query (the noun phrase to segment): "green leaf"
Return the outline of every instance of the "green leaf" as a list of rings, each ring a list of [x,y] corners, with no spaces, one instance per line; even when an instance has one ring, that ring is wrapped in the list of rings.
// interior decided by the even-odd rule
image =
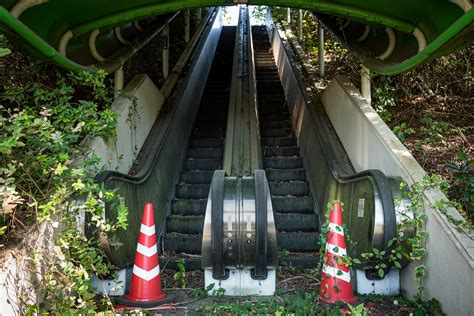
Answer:
[[[7,48],[0,48],[0,57],[3,57],[8,55],[11,54],[11,50]]]
[[[378,274],[380,278],[383,278],[385,274],[383,269],[378,269]]]

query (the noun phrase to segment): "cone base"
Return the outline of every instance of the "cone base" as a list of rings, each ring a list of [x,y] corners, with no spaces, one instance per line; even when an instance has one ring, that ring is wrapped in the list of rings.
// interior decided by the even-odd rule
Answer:
[[[126,308],[127,307],[149,308],[161,305],[167,303],[168,303],[174,299],[172,297],[168,297],[163,293],[162,295],[157,298],[147,299],[140,299],[131,297],[127,295],[120,297],[114,297],[113,299],[116,304],[116,308],[118,308],[118,306]]]
[[[358,298],[355,296],[348,298],[333,298],[327,299],[323,297],[320,297],[320,301],[326,303],[334,304],[339,301],[341,301],[345,303],[352,304],[356,302],[357,302]]]

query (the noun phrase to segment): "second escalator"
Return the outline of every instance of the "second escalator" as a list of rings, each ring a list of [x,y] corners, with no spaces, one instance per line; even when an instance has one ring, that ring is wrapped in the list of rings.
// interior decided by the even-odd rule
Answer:
[[[285,95],[274,59],[265,26],[253,26],[252,30],[257,84],[257,96],[263,164],[269,184],[277,231],[277,237],[278,247],[282,250],[280,257],[280,262],[297,265],[312,266],[318,258],[319,222],[305,168],[296,137],[292,128],[291,118],[286,101]]]

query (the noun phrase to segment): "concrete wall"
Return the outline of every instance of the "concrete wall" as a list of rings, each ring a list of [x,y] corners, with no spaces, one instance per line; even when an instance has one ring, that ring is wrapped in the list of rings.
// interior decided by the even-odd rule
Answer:
[[[135,76],[125,88],[121,96],[114,101],[111,108],[114,112],[118,113],[117,128],[117,139],[106,141],[100,137],[90,138],[86,138],[81,144],[82,152],[87,153],[87,157],[97,156],[101,158],[100,167],[107,170],[114,170],[123,173],[128,173],[148,135],[155,121],[164,102],[165,98],[148,76],[144,74],[140,74]]]
[[[347,78],[340,76],[332,81],[322,95],[322,101],[329,117],[357,172],[367,169],[381,169],[387,176],[403,178],[410,185],[421,180],[426,173],[418,163],[388,127]],[[433,207],[434,203],[447,197],[438,190],[428,190],[425,195],[424,205],[428,220],[426,224],[426,229],[429,234],[426,245],[428,254],[423,263],[427,266],[427,276],[424,280],[425,291],[424,298],[434,297],[442,303],[444,311],[451,315],[474,315],[474,236],[461,232]],[[414,266],[410,265],[401,272],[401,287],[404,295],[411,297],[416,294],[417,285],[414,280],[413,273]],[[462,218],[455,209],[450,209],[449,214],[458,219]]]

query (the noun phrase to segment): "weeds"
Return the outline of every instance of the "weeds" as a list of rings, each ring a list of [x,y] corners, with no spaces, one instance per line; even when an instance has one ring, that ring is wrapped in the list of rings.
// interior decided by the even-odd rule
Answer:
[[[390,108],[396,108],[396,103],[395,101],[403,95],[408,93],[407,91],[402,89],[396,89],[390,77],[381,76],[381,79],[374,91],[374,96],[377,101],[375,104],[375,110],[381,117],[384,121],[388,122],[392,120],[392,113],[390,112]]]
[[[179,283],[182,289],[186,288],[186,278],[185,263],[184,259],[178,259],[176,262],[178,267],[178,271],[174,274],[174,280],[178,282],[178,285]]]
[[[22,229],[34,223],[52,226],[60,234],[55,234],[52,249],[31,246],[31,258],[23,258],[41,268],[42,277],[36,285],[43,297],[39,295],[36,301],[18,308],[33,313],[52,311],[59,313],[87,313],[112,304],[107,299],[97,300],[90,282],[90,274],[106,275],[111,273],[112,267],[105,259],[104,253],[98,248],[96,241],[87,239],[78,225],[78,219],[87,214],[91,217],[90,229],[103,234],[127,227],[127,210],[113,191],[106,190],[94,182],[93,178],[98,171],[99,159],[93,157],[80,164],[73,162],[73,158],[80,154],[78,145],[84,137],[88,136],[112,139],[116,138],[116,126],[117,114],[110,110],[113,92],[106,80],[105,72],[100,71],[96,74],[84,73],[69,75],[57,72],[55,81],[34,80],[35,72],[24,83],[6,82],[1,95],[0,115],[0,201],[3,207],[0,216],[0,233],[4,241],[20,236]],[[118,200],[118,217],[113,221],[103,219],[104,204]],[[93,91],[90,98],[78,98],[78,91]],[[79,199],[83,203],[74,203]]]
[[[426,144],[428,143],[434,145],[438,145],[445,142],[445,136],[454,132],[454,127],[449,123],[437,120],[435,114],[431,113],[427,113],[422,117],[421,121],[422,125],[419,131],[425,135],[424,139],[418,143],[418,147],[422,144]]]
[[[474,172],[473,174],[474,159],[469,159],[465,152],[460,151],[456,154],[461,162],[458,164],[451,162],[446,165],[449,170],[452,171],[457,185],[456,190],[460,197],[459,199],[468,217],[472,220],[474,217]]]
[[[406,137],[407,136],[415,134],[415,129],[407,126],[408,125],[404,122],[400,123],[402,124],[397,125],[393,128],[393,132],[401,142],[405,141]]]
[[[5,38],[3,34],[0,34],[0,58],[8,55],[11,54],[11,50],[8,48],[4,46],[6,46],[6,42]]]

